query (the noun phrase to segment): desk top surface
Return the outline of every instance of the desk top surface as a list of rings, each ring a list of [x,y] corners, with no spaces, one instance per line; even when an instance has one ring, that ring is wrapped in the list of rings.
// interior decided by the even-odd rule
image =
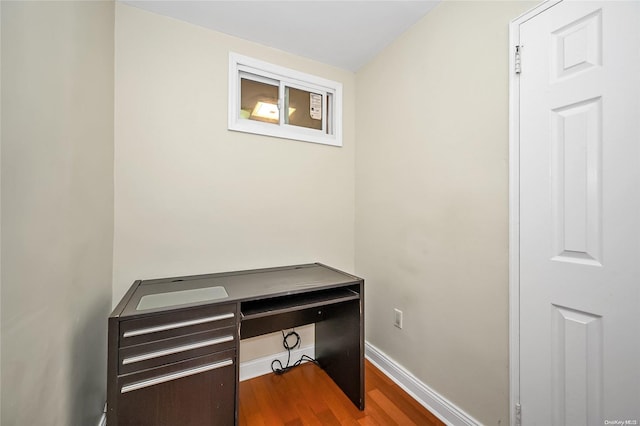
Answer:
[[[120,303],[114,310],[111,316],[132,317],[210,304],[220,304],[282,296],[359,283],[362,279],[319,263],[263,269],[169,278],[136,281]]]

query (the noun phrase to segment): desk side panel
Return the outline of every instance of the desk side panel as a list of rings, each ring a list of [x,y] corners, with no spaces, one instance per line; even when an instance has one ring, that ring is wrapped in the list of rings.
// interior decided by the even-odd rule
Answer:
[[[325,307],[326,316],[324,321],[316,323],[315,334],[315,344],[316,358],[320,365],[358,408],[363,411],[365,405],[364,386],[364,303],[363,285],[361,284],[360,299]]]
[[[117,426],[117,410],[118,392],[117,388],[118,368],[118,358],[120,327],[120,317],[125,308],[141,281],[137,280],[131,286],[113,310],[108,319],[107,366],[107,424],[110,426]]]

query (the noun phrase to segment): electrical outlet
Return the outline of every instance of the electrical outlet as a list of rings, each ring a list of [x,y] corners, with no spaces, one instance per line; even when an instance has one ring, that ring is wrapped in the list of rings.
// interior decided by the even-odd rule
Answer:
[[[404,328],[403,327],[403,313],[400,309],[394,308],[394,326],[400,329]]]

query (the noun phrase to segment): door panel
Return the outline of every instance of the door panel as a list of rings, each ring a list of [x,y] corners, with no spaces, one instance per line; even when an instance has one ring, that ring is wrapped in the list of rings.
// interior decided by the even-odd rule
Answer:
[[[558,425],[568,424],[585,425],[590,424],[589,419],[598,419],[602,419],[602,384],[603,370],[602,355],[603,347],[602,324],[602,317],[588,313],[553,305],[552,310],[551,349],[551,366],[552,370],[551,393],[553,424]],[[591,424],[598,421],[592,420]]]
[[[601,96],[553,109],[551,115],[551,160],[552,222],[556,255],[552,259],[556,261],[584,263],[600,266],[601,250],[601,227],[602,223],[601,210],[601,132],[602,108]]]
[[[563,1],[522,23],[519,28],[522,51],[522,72],[519,78],[520,114],[520,261],[520,399],[523,425],[604,425],[606,420],[640,422],[640,147],[640,1],[613,2]]]

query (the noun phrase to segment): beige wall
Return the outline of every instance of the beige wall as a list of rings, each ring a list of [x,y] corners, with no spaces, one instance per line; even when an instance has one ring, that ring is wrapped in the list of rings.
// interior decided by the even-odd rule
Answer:
[[[113,303],[117,302],[135,279],[273,266],[320,261],[348,271],[354,270],[354,178],[355,151],[354,74],[209,30],[117,3],[116,7],[115,92],[115,215]],[[228,54],[229,50],[262,60],[341,82],[344,86],[344,146],[341,148],[227,131]],[[261,350],[264,345],[282,351],[281,336],[274,342],[242,347],[243,360],[273,352]],[[303,344],[311,343],[308,334],[303,337]]]
[[[114,3],[110,2],[3,2],[1,6],[2,56],[1,211],[2,315],[1,321],[2,357],[2,425],[96,425],[105,400],[106,364],[106,318],[111,306],[113,207],[113,50]]]
[[[367,280],[367,340],[409,370],[422,381],[481,422],[488,425],[508,424],[508,56],[508,22],[534,4],[521,2],[445,1],[357,73],[356,272]],[[404,311],[404,328],[400,330],[392,326],[394,306]]]

